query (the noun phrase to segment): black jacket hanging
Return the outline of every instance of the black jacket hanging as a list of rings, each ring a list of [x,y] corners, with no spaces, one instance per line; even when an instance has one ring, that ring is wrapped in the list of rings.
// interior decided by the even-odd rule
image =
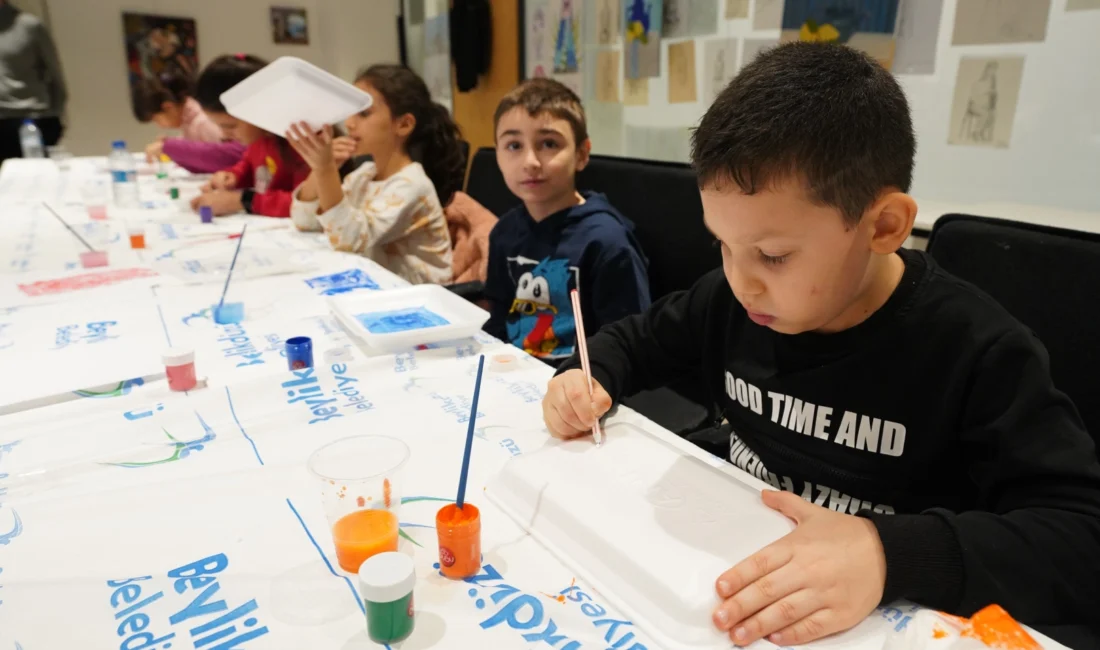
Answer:
[[[451,47],[451,55],[455,65],[457,88],[459,92],[468,92],[477,86],[479,76],[488,72],[490,63],[492,44],[491,12],[489,0],[454,0],[450,15]]]

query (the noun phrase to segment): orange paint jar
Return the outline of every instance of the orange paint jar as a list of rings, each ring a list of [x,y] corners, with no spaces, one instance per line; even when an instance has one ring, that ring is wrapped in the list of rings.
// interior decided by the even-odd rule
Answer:
[[[367,559],[380,553],[397,551],[399,531],[398,518],[394,513],[383,509],[357,510],[339,519],[333,527],[332,534],[339,564],[346,571],[357,574],[361,566]]]
[[[444,576],[453,579],[463,579],[476,575],[481,567],[481,536],[480,513],[477,507],[466,502],[460,510],[454,502],[441,507],[436,516],[436,528],[438,537],[440,569]]]

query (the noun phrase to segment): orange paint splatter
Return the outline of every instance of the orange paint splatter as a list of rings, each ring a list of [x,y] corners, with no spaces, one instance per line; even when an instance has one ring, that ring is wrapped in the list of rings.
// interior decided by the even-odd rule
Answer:
[[[383,484],[383,491],[384,505],[386,509],[391,508],[391,485],[389,479],[384,479]]]
[[[990,605],[976,613],[971,618],[967,627],[962,631],[961,636],[977,639],[987,646],[1001,650],[1041,650],[1041,646],[1002,608],[997,605]]]
[[[566,599],[564,595],[560,595],[550,594],[543,592],[539,592],[543,595],[564,605]]]
[[[366,502],[366,501],[363,496],[359,496],[358,498],[357,496],[357,506],[360,507],[364,507]]]
[[[946,631],[936,626],[933,631],[933,638],[938,639],[945,638],[948,634]]]

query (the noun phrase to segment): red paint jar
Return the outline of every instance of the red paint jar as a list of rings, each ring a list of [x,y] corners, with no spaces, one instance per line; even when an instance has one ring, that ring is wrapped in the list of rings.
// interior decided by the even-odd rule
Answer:
[[[196,387],[197,381],[194,360],[194,351],[189,349],[171,348],[162,355],[169,387],[172,391],[189,391]]]

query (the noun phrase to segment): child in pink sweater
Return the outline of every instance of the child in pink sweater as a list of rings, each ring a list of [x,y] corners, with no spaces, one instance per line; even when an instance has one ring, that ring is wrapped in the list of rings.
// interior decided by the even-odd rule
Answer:
[[[209,173],[231,166],[241,159],[245,147],[237,142],[224,140],[221,129],[206,115],[197,101],[192,96],[191,81],[175,75],[164,75],[158,80],[145,80],[133,92],[133,108],[135,116],[143,123],[152,121],[163,129],[180,129],[182,138],[159,138],[146,147],[147,160],[151,163],[158,161],[163,153],[182,167],[194,173]]]

